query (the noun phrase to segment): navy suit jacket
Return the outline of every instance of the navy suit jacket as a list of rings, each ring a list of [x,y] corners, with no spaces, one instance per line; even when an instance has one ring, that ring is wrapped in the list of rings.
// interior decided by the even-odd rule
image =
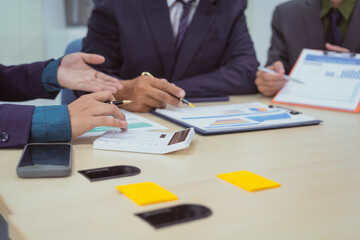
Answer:
[[[200,0],[199,4],[188,30],[178,55],[176,53],[167,0],[95,0],[95,6],[88,24],[88,33],[83,42],[83,52],[100,54],[106,58],[106,62],[100,66],[94,66],[99,70],[126,80],[135,78],[145,71],[152,73],[155,77],[164,78],[182,88],[186,91],[188,96],[192,93],[216,92],[226,94],[247,94],[256,92],[256,88],[254,83],[255,75],[258,64],[252,42],[248,32],[244,11],[247,4],[247,0]]]
[[[43,88],[41,79],[43,70],[49,61],[45,62],[40,62],[17,66],[11,66],[7,67],[0,64],[0,101],[23,101],[41,97],[44,98],[54,98],[57,93],[50,94]],[[34,106],[30,106],[7,104],[0,104],[0,148],[17,147],[23,147],[28,141],[31,128],[31,123]]]
[[[272,23],[272,33],[271,46],[269,50],[267,65],[270,65],[276,61],[281,61],[284,65],[286,71],[288,74],[296,61],[303,48],[320,49],[325,50],[325,35],[322,21],[320,17],[321,9],[321,0],[293,0],[279,5],[274,11]],[[360,1],[357,1],[355,5],[347,31],[342,46],[354,52],[360,52],[360,33],[359,29],[360,17]]]

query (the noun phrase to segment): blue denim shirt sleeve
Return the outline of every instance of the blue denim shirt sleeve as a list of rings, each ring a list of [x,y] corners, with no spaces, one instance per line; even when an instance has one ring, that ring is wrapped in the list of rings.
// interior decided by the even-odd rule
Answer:
[[[62,142],[71,140],[71,129],[69,113],[67,105],[59,105],[57,106],[43,106],[35,107],[34,110],[31,123],[30,142]],[[42,74],[41,79],[43,86],[47,92],[58,92],[61,88],[57,78],[57,73],[62,57],[56,60],[49,63],[44,69]]]
[[[30,137],[29,142],[52,142],[71,141],[71,128],[69,115],[67,105],[59,105],[57,106],[43,106],[35,107],[32,118]],[[42,75],[42,84],[46,91],[50,92],[54,92],[59,91],[61,87],[58,82],[57,75],[57,71],[62,58],[56,60],[49,63],[44,69]]]
[[[71,141],[71,128],[69,114],[68,110],[67,105],[59,105],[55,106],[43,106],[35,107],[33,112],[30,137],[30,142],[56,142]]]
[[[44,69],[42,75],[42,82],[43,86],[47,92],[53,92],[60,91],[61,87],[58,82],[57,75],[58,68],[62,59],[63,58],[60,58],[56,60],[49,63]]]

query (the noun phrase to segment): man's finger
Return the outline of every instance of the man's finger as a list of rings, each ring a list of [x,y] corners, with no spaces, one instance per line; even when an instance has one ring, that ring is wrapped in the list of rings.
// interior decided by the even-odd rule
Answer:
[[[268,73],[263,73],[262,75],[262,79],[266,80],[263,82],[272,81],[283,81],[284,79],[284,75],[279,73],[278,74]]]
[[[121,121],[126,121],[126,117],[124,113],[118,108],[114,111],[113,110],[112,116],[116,119],[123,120]]]
[[[271,68],[275,71],[279,73],[280,73],[284,74],[285,72],[284,66],[283,65],[281,61],[276,61],[276,62],[272,64]]]
[[[87,85],[89,86],[85,86],[82,88],[80,88],[85,90],[83,91],[91,92],[95,92],[93,93],[98,92],[105,90],[105,89],[102,88],[102,87],[94,85]]]
[[[350,52],[349,50],[343,47],[335,45],[329,44],[331,43],[326,43],[325,45],[327,50],[331,51],[344,52]]]
[[[85,62],[89,64],[100,64],[104,62],[105,62],[105,58],[104,57],[100,55],[94,54],[81,53],[81,56],[84,61]]]
[[[174,94],[170,94],[167,92],[162,91],[158,89],[154,88],[153,90],[153,94],[151,96],[159,103],[154,107],[159,108],[160,108],[164,106],[164,103],[170,104],[178,107],[182,105],[182,104],[178,97],[174,97],[176,96]]]
[[[107,103],[102,103],[96,102],[98,103],[93,103],[91,107],[91,115],[94,116],[112,116],[117,113],[115,112],[117,111],[122,111],[116,105]]]
[[[166,104],[165,100],[158,94],[164,93],[162,94],[167,94],[164,92],[155,88],[150,88],[146,95],[148,95],[147,96],[145,101],[143,101],[143,105],[144,105],[148,108],[150,108],[150,110],[162,107],[162,106],[166,105]]]
[[[107,75],[101,72],[96,72],[96,76],[95,74],[96,80],[100,79],[103,84],[110,85],[114,87],[119,90],[120,90],[124,87],[123,86],[118,79],[115,78]]]
[[[99,78],[95,78],[88,84],[89,88],[92,87],[96,87],[102,89],[97,91],[109,91],[113,94],[114,94],[123,87],[122,86],[120,83],[119,85],[115,83],[109,82],[104,81],[104,80]],[[120,88],[119,90],[119,86],[120,84]],[[95,92],[94,90],[93,92]]]
[[[99,92],[93,93],[89,95],[86,96],[91,97],[92,97],[96,100],[100,102],[110,101],[114,101],[115,99],[115,98],[112,94],[111,92],[107,91],[103,91]]]
[[[274,89],[272,90],[277,90],[281,88],[285,85],[286,81],[287,80],[271,81],[264,81],[260,79],[255,79],[256,83],[259,88],[259,91],[261,87],[265,88]]]
[[[106,86],[106,85],[102,87],[102,91],[103,90],[109,91],[114,94],[117,93],[118,89],[114,87],[110,86]]]
[[[97,117],[93,117],[91,120],[91,124],[93,127],[102,126],[115,127],[125,129],[127,128],[128,124],[125,120],[118,119],[104,116],[99,116]]]
[[[186,94],[184,90],[178,87],[173,85],[166,80],[162,79],[153,79],[155,80],[151,82],[151,84],[153,87],[163,91],[169,94],[179,98],[183,98]]]
[[[100,72],[96,72],[96,77],[98,78],[102,78],[104,80],[112,82],[119,82],[119,80],[104,73]]]

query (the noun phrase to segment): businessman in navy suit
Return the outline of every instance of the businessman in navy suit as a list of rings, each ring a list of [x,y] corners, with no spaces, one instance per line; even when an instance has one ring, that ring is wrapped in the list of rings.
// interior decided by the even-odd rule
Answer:
[[[174,97],[193,96],[215,93],[220,93],[225,95],[248,94],[257,92],[254,81],[258,64],[251,39],[248,32],[244,11],[247,4],[247,0],[185,0],[181,1],[171,0],[95,0],[95,6],[88,24],[88,33],[83,42],[83,52],[101,54],[108,60],[97,69],[120,78],[124,87],[115,96],[122,99],[133,99],[135,103],[125,106],[127,110],[144,112],[157,108],[164,108],[167,104],[180,105],[181,103]],[[140,76],[143,71],[149,72],[155,77]]]

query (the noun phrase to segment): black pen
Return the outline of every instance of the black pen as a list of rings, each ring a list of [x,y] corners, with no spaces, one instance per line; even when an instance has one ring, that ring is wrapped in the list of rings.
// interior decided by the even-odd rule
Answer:
[[[119,100],[117,101],[106,101],[105,103],[117,105],[125,105],[133,102],[133,100]]]
[[[184,103],[193,108],[195,107],[194,104],[183,98],[180,98],[175,96],[171,94],[172,96],[176,98],[180,101]],[[141,76],[146,76],[153,77],[153,75],[151,73],[147,72],[142,72]]]

